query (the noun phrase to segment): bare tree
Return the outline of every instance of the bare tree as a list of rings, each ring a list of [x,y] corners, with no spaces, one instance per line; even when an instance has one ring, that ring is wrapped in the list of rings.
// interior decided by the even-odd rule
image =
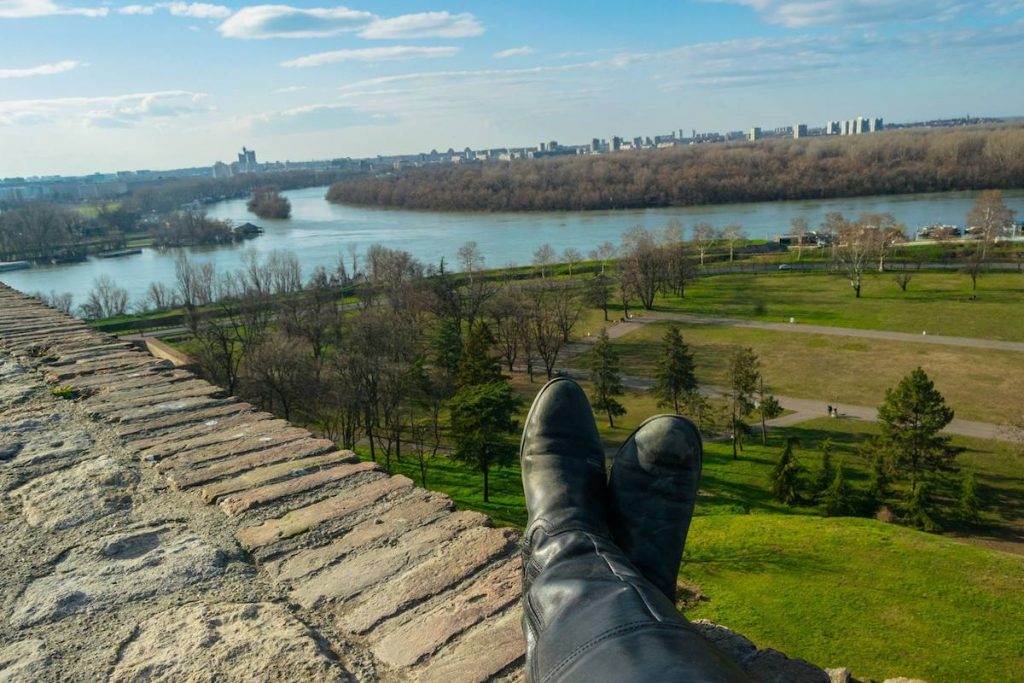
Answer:
[[[650,310],[653,306],[655,296],[663,281],[665,273],[663,253],[656,243],[652,234],[642,227],[635,227],[623,235],[623,243],[619,265],[619,273],[621,280],[628,281],[631,292],[638,296],[644,308]]]
[[[862,225],[875,231],[874,238],[874,248],[878,261],[878,272],[885,272],[885,260],[895,249],[906,242],[905,224],[899,222],[892,213],[881,213],[879,214],[861,214],[859,221]]]
[[[590,260],[601,261],[601,273],[604,274],[607,262],[615,256],[616,252],[616,248],[614,244],[608,240],[599,245],[589,253]]]
[[[549,379],[553,376],[554,367],[559,353],[566,343],[563,331],[556,308],[557,304],[553,301],[554,296],[550,290],[545,288],[534,288],[530,293],[530,336],[532,349],[539,355],[545,367],[546,374]]]
[[[523,344],[529,325],[529,314],[527,302],[520,291],[507,288],[489,302],[486,308],[488,324],[504,363],[510,373],[514,370],[514,365],[523,350]]]
[[[804,242],[808,233],[810,232],[809,225],[806,219],[802,217],[795,217],[791,219],[790,236],[792,241],[796,243],[797,247],[798,261],[802,260],[802,253]]]
[[[73,296],[70,292],[58,293],[52,289],[48,295],[42,292],[34,292],[32,295],[47,305],[67,315],[72,315],[73,300]]]
[[[152,309],[158,311],[170,309],[178,305],[177,293],[171,287],[159,282],[153,282],[147,287],[146,302]]]
[[[473,279],[474,273],[483,267],[484,263],[484,258],[480,250],[476,241],[468,241],[459,248],[457,255],[457,259],[464,272],[469,274],[471,282]]]
[[[860,298],[863,281],[863,275],[868,263],[873,257],[877,240],[877,231],[861,222],[846,222],[839,230],[835,254],[836,264],[846,276],[854,292],[856,298]]]
[[[568,265],[569,270],[568,274],[571,279],[575,265],[581,261],[583,257],[579,250],[570,247],[565,249],[562,254],[562,261]]]
[[[702,221],[695,224],[692,230],[691,236],[691,240],[699,255],[700,265],[704,267],[706,254],[713,248],[720,238],[718,231],[711,224]]]
[[[556,254],[554,249],[548,242],[535,249],[533,256],[533,264],[541,269],[541,278],[546,277],[546,269],[556,261]]]
[[[1015,212],[1006,206],[1000,190],[990,190],[980,193],[966,217],[966,233],[976,238],[976,243],[967,254],[966,269],[972,280],[972,289],[977,289],[977,280],[981,272],[986,268],[991,256],[992,247],[1004,231],[1012,228]]]
[[[736,243],[745,240],[747,236],[745,232],[741,226],[737,224],[730,224],[723,229],[722,233],[723,239],[727,242],[729,249],[729,261],[733,263]]]
[[[87,295],[86,300],[80,307],[83,317],[87,319],[99,319],[122,315],[127,311],[129,295],[127,290],[116,285],[110,276],[103,274],[94,280],[93,288]]]

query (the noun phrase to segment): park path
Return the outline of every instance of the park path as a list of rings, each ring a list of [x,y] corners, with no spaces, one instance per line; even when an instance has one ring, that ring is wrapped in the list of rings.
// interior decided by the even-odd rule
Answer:
[[[892,331],[817,325],[812,324],[767,322],[693,315],[689,314],[658,311],[645,311],[642,316],[634,317],[627,323],[618,323],[608,331],[611,338],[620,337],[632,331],[631,325],[671,321],[697,325],[736,327],[790,333],[814,334],[953,346],[968,348],[1009,351],[1024,353],[1024,342],[1018,342],[955,336],[925,334],[926,330],[919,334],[906,333]]]
[[[756,322],[714,318],[662,312],[645,312],[644,317],[635,317],[627,322],[616,322],[607,329],[609,338],[618,339],[640,329],[640,325],[669,320],[695,324],[720,324],[778,331],[796,331],[841,336],[870,337],[899,341],[946,340],[932,343],[979,348],[994,348],[1024,352],[1024,344],[1020,343],[956,337],[923,336],[901,333],[834,327]],[[786,427],[828,416],[829,404],[838,411],[837,419],[873,422],[878,421],[877,408],[850,404],[834,403],[813,399],[775,395],[781,406],[792,413],[767,422],[767,426]],[[1008,441],[1012,438],[1001,425],[955,418],[943,431],[949,434],[989,440]],[[563,363],[568,364],[592,345],[597,337],[589,336],[566,346]],[[646,391],[653,387],[655,381],[648,377],[623,375],[623,385],[630,389]],[[723,386],[703,385],[700,392],[709,397],[722,397],[728,392]],[[575,368],[563,368],[562,372],[578,378],[587,378],[587,371]],[[998,347],[976,346],[974,342],[1010,345]]]

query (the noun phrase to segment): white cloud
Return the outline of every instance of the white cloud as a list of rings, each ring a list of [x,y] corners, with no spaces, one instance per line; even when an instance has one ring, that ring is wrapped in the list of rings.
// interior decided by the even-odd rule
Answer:
[[[205,94],[185,91],[161,91],[159,92],[93,97],[74,97],[28,100],[0,101],[0,125],[36,124],[72,121],[99,127],[130,127],[145,119],[172,118],[207,111],[211,108],[204,103]]]
[[[102,17],[108,15],[108,7],[67,7],[59,5],[49,0],[0,0],[0,19],[9,19],[30,18],[61,15],[73,15],[91,17]]]
[[[222,19],[232,15],[232,10],[225,6],[199,2],[195,3],[182,2],[166,2],[153,5],[129,5],[118,8],[117,13],[124,15],[152,15],[159,9],[166,9],[172,16],[202,19]]]
[[[246,128],[259,130],[262,134],[281,134],[304,133],[314,130],[327,130],[349,128],[383,123],[391,120],[391,116],[369,113],[358,109],[349,104],[327,103],[309,105],[282,110],[251,115],[241,119],[240,124]]]
[[[456,55],[461,48],[455,47],[425,47],[403,46],[390,46],[386,47],[359,49],[347,49],[317,53],[288,61],[282,62],[281,66],[288,67],[311,67],[340,62],[349,61],[375,62],[379,61],[450,57]]]
[[[282,94],[299,92],[307,90],[309,88],[306,86],[286,86],[274,90],[274,93]]]
[[[181,17],[187,17],[203,19],[220,19],[225,18],[231,15],[232,10],[225,6],[203,3],[171,2],[173,3],[163,3],[157,6],[165,8],[174,16]]]
[[[350,9],[345,7],[304,9],[283,5],[258,5],[244,8],[229,17],[217,29],[224,37],[242,39],[292,38],[312,38],[327,37],[363,28],[376,18],[372,13]]]
[[[60,62],[42,65],[26,68],[0,68],[0,79],[26,78],[36,76],[60,74],[70,71],[81,65],[79,61],[65,60]]]
[[[801,28],[832,24],[863,25],[892,22],[935,20],[941,21],[951,19],[970,7],[971,3],[959,0],[715,0],[704,1],[744,5],[752,8],[764,16],[767,22],[791,28]]]
[[[118,8],[116,13],[123,15],[153,15],[157,7],[153,6],[141,5],[136,4],[134,5],[129,5]]]
[[[460,38],[478,36],[484,34],[484,28],[471,13],[452,14],[446,11],[409,14],[388,18],[377,18],[359,33],[360,37],[371,39],[401,39],[434,37],[445,38]]]
[[[496,52],[493,56],[499,59],[504,59],[528,55],[534,53],[534,48],[527,46],[521,46],[523,47],[510,48]]]

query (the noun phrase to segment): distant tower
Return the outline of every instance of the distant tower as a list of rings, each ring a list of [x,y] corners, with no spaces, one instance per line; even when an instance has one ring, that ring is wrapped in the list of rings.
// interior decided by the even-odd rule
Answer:
[[[793,135],[794,139],[799,139],[807,136],[807,124],[798,124],[793,127]]]
[[[622,142],[622,138],[617,136],[613,136],[610,141],[609,147],[609,151],[616,152],[621,151]]]
[[[754,127],[749,130],[748,137],[748,141],[758,141],[761,137],[761,132],[762,132],[760,127]]]
[[[879,132],[884,130],[884,123],[882,118],[874,118],[870,120],[870,132]]]

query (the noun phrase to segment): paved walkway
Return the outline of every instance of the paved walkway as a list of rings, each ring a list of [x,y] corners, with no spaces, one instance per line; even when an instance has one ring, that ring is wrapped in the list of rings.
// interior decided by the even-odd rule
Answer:
[[[941,345],[980,349],[998,350],[1024,353],[1024,342],[1018,342],[943,335],[921,334],[915,334],[883,330],[875,330],[797,323],[781,323],[701,316],[688,314],[656,311],[644,311],[642,315],[635,317],[628,323],[618,323],[609,333],[610,337],[615,338],[629,333],[630,329],[614,330],[619,327],[628,328],[632,325],[653,323],[665,321],[676,321],[688,324],[747,328],[789,333],[815,334]]]
[[[703,317],[681,314],[648,311],[628,322],[617,322],[608,329],[608,336],[613,339],[620,338],[640,329],[640,325],[667,320],[673,320],[690,324],[718,324],[789,332],[794,331],[842,336],[867,337],[902,341],[934,343],[976,348],[992,348],[1024,352],[1024,343],[943,336],[920,336],[904,333],[809,325],[770,323]],[[793,412],[784,416],[767,422],[769,426],[791,426],[827,416],[828,402],[812,399],[774,395],[783,408]],[[1009,441],[1010,437],[1001,425],[958,419],[954,419],[943,431],[950,434],[989,440]],[[877,407],[831,403],[839,412],[839,419],[877,422]],[[589,337],[566,346],[563,363],[569,363],[593,344],[595,337]],[[655,384],[651,378],[635,376],[623,376],[623,384],[628,388],[647,391]],[[703,394],[713,397],[725,396],[726,390],[721,387],[708,385],[701,388]],[[575,377],[584,378],[588,375],[585,370],[571,368],[561,370]],[[993,343],[1000,346],[986,346]]]

